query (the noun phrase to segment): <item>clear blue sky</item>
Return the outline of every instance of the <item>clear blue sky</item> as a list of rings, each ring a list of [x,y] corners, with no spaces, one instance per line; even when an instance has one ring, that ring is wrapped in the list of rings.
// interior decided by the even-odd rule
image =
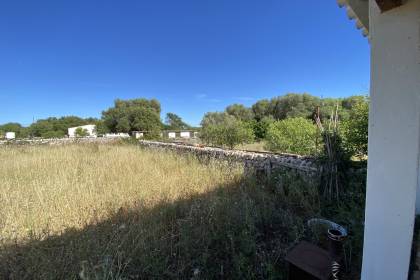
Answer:
[[[0,1],[0,123],[15,121],[28,125],[35,119],[51,116],[73,115],[99,117],[102,110],[110,107],[116,98],[126,99],[139,97],[156,98],[161,101],[163,112],[175,112],[191,124],[197,125],[206,111],[222,111],[227,104],[237,103],[250,105],[258,99],[269,98],[289,92],[306,92],[323,97],[339,97],[367,93],[369,86],[369,44],[346,16],[345,10],[338,8],[335,0],[316,1],[310,0],[293,1],[273,0],[116,0],[74,0],[68,1],[46,0]]]

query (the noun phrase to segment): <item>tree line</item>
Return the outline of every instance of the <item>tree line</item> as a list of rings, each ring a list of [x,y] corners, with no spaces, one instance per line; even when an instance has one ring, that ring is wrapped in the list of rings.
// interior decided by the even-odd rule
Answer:
[[[133,131],[148,131],[147,137],[152,138],[159,137],[160,131],[164,129],[179,130],[192,128],[179,117],[174,113],[167,113],[164,123],[160,119],[161,110],[161,106],[158,100],[152,99],[137,98],[137,99],[124,100],[118,99],[114,101],[114,106],[103,111],[101,118],[81,118],[76,116],[52,117],[38,120],[27,127],[25,127],[18,123],[8,123],[0,126],[0,136],[8,132],[15,132],[17,138],[28,138],[32,137],[53,138],[58,138],[65,137],[68,132],[68,128],[91,124],[96,125],[96,132],[100,135],[107,133],[129,133]]]
[[[316,115],[325,123],[337,112],[340,123],[340,128],[342,140],[349,152],[362,155],[367,153],[368,98],[361,96],[353,96],[345,98],[320,98],[306,93],[302,94],[291,93],[273,98],[259,100],[249,107],[239,104],[233,104],[227,107],[221,112],[207,112],[201,121],[200,138],[209,145],[224,146],[232,148],[239,144],[263,141],[266,149],[277,152],[285,152],[301,154],[313,154],[319,150],[319,142],[321,137],[314,123]],[[112,107],[103,111],[101,118],[82,118],[74,116],[69,116],[57,118],[53,117],[39,120],[27,127],[21,125],[17,123],[10,123],[0,126],[0,135],[10,131],[16,132],[17,137],[21,138],[32,137],[52,138],[65,137],[68,128],[89,124],[95,124],[99,135],[107,133],[129,133],[133,131],[147,131],[146,138],[159,138],[161,130],[166,129],[177,130],[188,129],[192,127],[184,122],[181,117],[173,113],[167,113],[163,123],[161,119],[161,104],[157,99],[150,99],[138,98],[127,100],[116,99]]]
[[[290,93],[282,96],[260,100],[248,108],[241,104],[234,104],[227,107],[221,112],[208,112],[201,121],[201,138],[210,145],[233,147],[239,144],[265,141],[265,148],[271,151],[304,154],[315,154],[321,149],[321,136],[315,124],[315,119],[318,115],[322,122],[327,124],[332,116],[337,113],[340,125],[340,136],[347,152],[356,155],[367,155],[368,123],[368,116],[369,100],[364,96],[353,96],[345,98],[321,98],[307,94]]]

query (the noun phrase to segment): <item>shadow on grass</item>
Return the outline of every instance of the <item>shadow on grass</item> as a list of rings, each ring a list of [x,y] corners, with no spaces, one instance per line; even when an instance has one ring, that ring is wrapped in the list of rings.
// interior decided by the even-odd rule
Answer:
[[[276,187],[266,182],[258,182],[253,178],[244,178],[235,184],[220,186],[208,193],[194,195],[175,201],[164,201],[152,208],[148,208],[140,201],[132,208],[121,207],[117,213],[110,213],[108,220],[93,222],[82,229],[69,229],[60,235],[40,239],[34,236],[24,244],[7,245],[0,253],[0,279],[281,279],[285,278],[286,266],[284,259],[285,253],[303,237],[305,220],[319,215],[319,200],[304,184],[286,192],[283,187]]]

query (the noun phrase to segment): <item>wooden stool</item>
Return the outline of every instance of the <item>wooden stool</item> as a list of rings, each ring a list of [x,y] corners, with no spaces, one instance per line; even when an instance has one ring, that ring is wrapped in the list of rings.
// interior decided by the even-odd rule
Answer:
[[[305,241],[302,241],[290,251],[287,255],[285,259],[289,264],[289,280],[326,280],[330,279],[331,275],[331,267],[332,259],[330,256],[329,252],[317,246]]]

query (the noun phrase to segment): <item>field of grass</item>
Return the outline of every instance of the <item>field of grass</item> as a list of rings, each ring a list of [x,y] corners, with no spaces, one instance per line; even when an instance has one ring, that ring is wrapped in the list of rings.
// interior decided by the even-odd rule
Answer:
[[[320,215],[320,202],[316,189],[304,184],[296,184],[286,191],[284,187],[277,188],[271,183],[245,177],[241,168],[218,162],[201,163],[196,159],[164,152],[143,150],[135,145],[114,145],[81,144],[54,147],[48,146],[26,147],[7,146],[0,148],[0,236],[0,279],[257,279],[283,279],[287,270],[283,258],[288,250],[305,236],[304,226],[306,219]]]
[[[250,151],[263,152],[268,152],[265,148],[265,142],[263,141],[259,141],[261,142],[256,142],[252,143],[239,145],[235,147],[235,149],[242,150]]]

